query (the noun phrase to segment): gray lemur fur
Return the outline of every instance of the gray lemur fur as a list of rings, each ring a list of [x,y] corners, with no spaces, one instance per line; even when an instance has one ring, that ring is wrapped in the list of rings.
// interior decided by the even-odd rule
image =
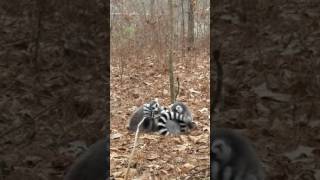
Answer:
[[[155,100],[153,100],[148,103],[150,105],[157,104],[157,106],[159,107],[154,109],[154,114],[152,114],[156,117],[150,117],[152,116],[146,117],[146,118],[140,127],[140,131],[145,132],[156,132],[157,130],[157,123],[155,120],[159,115],[161,111],[161,109],[157,99]],[[138,124],[142,121],[146,114],[144,109],[145,105],[142,105],[136,110],[130,118],[129,120],[129,124],[127,128],[129,131],[134,132],[136,131]],[[148,115],[150,115],[149,113]]]
[[[171,104],[169,108],[170,108],[171,111],[176,112],[182,114],[186,117],[187,117],[186,120],[187,120],[186,123],[190,130],[191,129],[195,127],[194,121],[193,123],[193,118],[192,113],[186,104],[182,103],[183,102],[176,101],[175,103]]]
[[[211,178],[218,180],[264,180],[265,176],[264,171],[255,151],[250,141],[232,130],[228,129],[214,128],[212,133],[214,133],[213,137],[214,137],[213,141],[211,145]]]
[[[107,175],[109,171],[109,162],[107,161],[109,152],[108,153],[109,149],[107,145],[107,140],[100,140],[95,143],[96,144],[91,145],[87,151],[79,157],[71,167],[65,177],[64,180],[106,180],[110,178]]]

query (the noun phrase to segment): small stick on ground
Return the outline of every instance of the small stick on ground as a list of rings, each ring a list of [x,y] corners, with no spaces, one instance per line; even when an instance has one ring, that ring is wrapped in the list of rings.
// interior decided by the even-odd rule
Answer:
[[[125,177],[125,180],[128,180],[130,168],[131,162],[133,158],[136,146],[137,146],[139,132],[140,126],[144,121],[146,118],[143,118],[141,122],[138,124],[137,129],[135,135],[135,139],[133,148],[131,153],[129,157],[128,165]]]

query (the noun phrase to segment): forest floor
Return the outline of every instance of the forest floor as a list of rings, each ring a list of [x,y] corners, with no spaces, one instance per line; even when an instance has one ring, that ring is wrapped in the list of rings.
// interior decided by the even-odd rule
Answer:
[[[165,179],[209,179],[209,165],[210,161],[209,150],[209,136],[210,132],[209,113],[209,105],[210,101],[209,88],[209,53],[202,53],[194,59],[187,59],[176,58],[174,64],[174,75],[179,78],[180,86],[180,93],[177,100],[184,102],[192,111],[197,128],[187,135],[162,137],[156,134],[140,134],[139,141],[134,157],[130,173],[130,177],[134,179],[148,179],[151,177]],[[111,116],[110,155],[111,175],[117,179],[123,179],[125,174],[128,163],[128,157],[132,150],[134,139],[134,133],[130,133],[127,129],[128,121],[134,110],[145,103],[157,97],[161,105],[170,106],[169,79],[168,72],[164,65],[153,57],[147,57],[139,60],[129,58],[121,65],[120,61],[112,57],[111,66]]]

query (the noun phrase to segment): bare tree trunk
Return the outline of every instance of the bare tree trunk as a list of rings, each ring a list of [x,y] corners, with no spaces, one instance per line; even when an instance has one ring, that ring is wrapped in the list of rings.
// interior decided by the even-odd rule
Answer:
[[[169,8],[170,23],[169,42],[169,56],[168,60],[169,70],[170,90],[171,103],[174,103],[175,99],[174,101],[175,94],[174,96],[174,84],[173,67],[173,59],[172,55],[173,41],[173,35],[174,31],[173,26],[174,21],[173,20],[173,5],[172,0],[168,0]]]
[[[184,5],[184,0],[181,0],[181,5],[182,15],[181,24],[181,28],[182,44],[182,55],[184,58],[185,54],[185,23],[184,18],[185,20],[184,16],[185,18]]]
[[[188,17],[188,50],[193,49],[194,39],[194,0],[189,0],[189,4]]]
[[[154,8],[155,0],[151,0],[150,9],[150,14],[152,20],[154,17]]]
[[[151,28],[149,29],[151,30],[150,43],[152,50],[154,50],[155,45],[154,41],[155,43],[154,39],[155,41],[155,24],[154,9],[155,0],[151,0],[150,9],[150,18],[149,23]]]

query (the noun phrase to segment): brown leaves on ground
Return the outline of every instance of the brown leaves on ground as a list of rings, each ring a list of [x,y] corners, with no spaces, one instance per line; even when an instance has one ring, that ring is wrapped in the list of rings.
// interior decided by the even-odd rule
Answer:
[[[210,164],[209,147],[209,104],[210,100],[209,89],[209,56],[202,54],[194,58],[176,59],[174,64],[175,76],[179,77],[180,85],[180,93],[177,100],[182,101],[188,105],[192,111],[197,128],[187,135],[162,137],[156,134],[140,134],[138,143],[133,160],[130,172],[130,178],[142,180],[152,177],[156,179],[195,179],[209,179],[209,168]],[[130,115],[133,113],[134,109],[155,98],[159,99],[161,105],[167,106],[170,105],[169,83],[168,73],[165,67],[159,65],[161,60],[151,57],[143,59],[125,60],[123,64],[114,57],[111,63],[111,138],[111,154],[110,152],[111,175],[117,179],[123,179],[125,175],[128,162],[128,156],[130,155],[134,141],[134,133],[129,133],[126,128]]]

